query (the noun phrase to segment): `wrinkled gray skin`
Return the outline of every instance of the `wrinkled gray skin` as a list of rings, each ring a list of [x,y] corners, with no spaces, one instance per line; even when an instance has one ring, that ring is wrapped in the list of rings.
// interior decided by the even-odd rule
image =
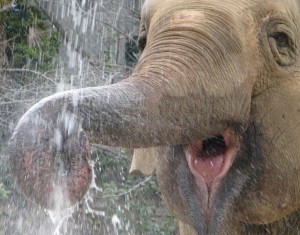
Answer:
[[[146,0],[143,8],[141,29],[139,41],[142,52],[139,62],[132,76],[117,84],[104,87],[88,88],[61,93],[45,98],[29,110],[18,123],[10,143],[13,172],[25,170],[23,176],[31,176],[37,182],[50,177],[36,176],[31,167],[38,164],[39,156],[71,151],[62,144],[77,138],[81,146],[89,146],[85,139],[80,139],[83,129],[90,141],[110,145],[135,148],[157,146],[170,146],[157,148],[156,165],[158,178],[162,192],[169,208],[185,223],[193,227],[197,235],[242,234],[300,234],[300,96],[299,44],[300,36],[300,0]],[[233,162],[228,170],[209,188],[189,161],[188,153],[195,142],[225,133],[228,129],[230,133],[229,137]],[[22,191],[28,184],[24,178],[16,176],[16,180]],[[41,203],[42,198],[24,194],[44,206],[54,206]],[[81,173],[84,183],[89,181],[84,165]],[[38,190],[33,186],[30,190],[37,194]],[[57,135],[61,137],[62,143],[55,140]],[[77,193],[70,186],[70,195]],[[213,196],[206,192],[212,190]]]

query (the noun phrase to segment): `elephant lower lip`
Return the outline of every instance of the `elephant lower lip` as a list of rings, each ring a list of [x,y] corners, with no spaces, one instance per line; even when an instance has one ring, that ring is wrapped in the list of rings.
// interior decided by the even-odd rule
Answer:
[[[239,149],[239,143],[236,136],[231,129],[228,128],[223,134],[204,140],[199,140],[186,147],[185,153],[188,163],[188,165],[196,181],[198,186],[202,192],[205,192],[207,200],[207,209],[211,208],[211,203],[213,203],[215,195],[223,178],[226,176],[236,156]]]

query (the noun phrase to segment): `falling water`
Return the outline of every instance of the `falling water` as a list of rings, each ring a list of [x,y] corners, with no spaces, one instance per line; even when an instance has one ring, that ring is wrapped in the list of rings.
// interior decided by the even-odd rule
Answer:
[[[48,210],[47,212],[53,224],[54,232],[53,230],[53,235],[58,235],[62,234],[60,232],[61,227],[65,221],[69,218],[71,218],[74,211],[74,208],[62,209],[60,208],[63,208],[65,204],[68,204],[68,199],[67,195],[63,192],[61,187],[56,187],[53,196],[56,203],[56,207],[55,210]]]

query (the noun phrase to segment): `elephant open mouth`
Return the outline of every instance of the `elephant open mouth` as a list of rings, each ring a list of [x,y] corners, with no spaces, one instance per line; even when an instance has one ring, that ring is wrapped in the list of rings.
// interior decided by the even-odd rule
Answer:
[[[232,164],[236,157],[240,147],[239,141],[236,134],[230,129],[227,129],[223,134],[217,135],[204,140],[200,140],[193,143],[187,146],[185,153],[188,163],[189,168],[194,176],[198,186],[201,191],[205,192],[207,200],[206,205],[207,213],[210,214],[215,197],[222,179],[226,176],[230,169]]]

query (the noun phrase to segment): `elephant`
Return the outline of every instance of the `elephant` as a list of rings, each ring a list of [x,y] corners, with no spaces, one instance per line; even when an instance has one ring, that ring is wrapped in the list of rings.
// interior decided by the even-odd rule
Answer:
[[[139,149],[135,157],[135,162],[152,158],[162,194],[167,206],[181,222],[181,235],[296,234],[300,234],[300,69],[299,45],[300,41],[300,0],[146,0],[142,8],[140,32],[138,40],[141,55],[132,75],[118,83],[106,86],[85,88],[58,93],[43,99],[27,111],[16,126],[9,143],[9,159],[12,173],[17,185],[26,197],[43,207],[53,209],[55,205],[55,189],[60,188],[68,202],[65,206],[72,206],[87,192],[91,178],[91,170],[88,163],[91,143]],[[62,159],[62,164],[57,164],[58,159]]]

